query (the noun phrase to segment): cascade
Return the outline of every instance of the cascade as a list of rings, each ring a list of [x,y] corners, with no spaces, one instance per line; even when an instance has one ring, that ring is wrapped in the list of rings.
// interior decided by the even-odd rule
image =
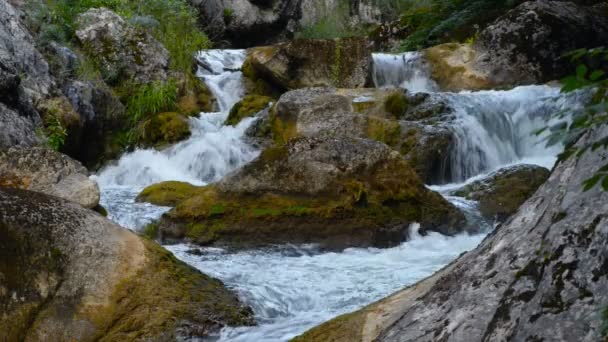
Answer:
[[[237,252],[216,248],[180,244],[165,247],[182,260],[206,273],[218,278],[237,292],[242,300],[253,308],[258,325],[253,327],[225,328],[216,338],[220,341],[285,341],[328,319],[359,308],[430,275],[465,251],[474,248],[492,227],[481,218],[476,202],[456,197],[445,197],[462,210],[469,222],[480,227],[482,234],[448,237],[435,233],[420,237],[414,224],[411,228],[410,240],[396,247],[387,249],[351,248],[339,253],[329,253],[317,250],[314,246],[285,246]],[[455,137],[445,177],[445,181],[462,181],[507,164],[529,162],[551,167],[561,146],[546,148],[532,132],[548,123],[550,115],[556,111],[577,106],[577,96],[562,96],[558,89],[547,86],[527,86],[505,91],[442,93],[431,79],[423,56],[419,53],[407,53],[397,55],[373,54],[373,79],[377,87],[398,86],[413,92],[428,92],[433,100],[445,102],[451,111],[446,125]],[[237,127],[223,126],[229,110],[244,94],[242,76],[240,70],[246,54],[241,50],[209,50],[198,54],[199,75],[216,97],[219,109],[218,113],[204,113],[190,120],[192,135],[189,139],[162,151],[142,149],[126,154],[114,164],[103,169],[97,176],[102,192],[102,205],[108,209],[109,217],[122,225],[136,229],[157,218],[168,209],[134,201],[136,195],[144,187],[160,181],[178,180],[200,185],[215,181],[256,157],[259,152],[242,139],[245,131],[255,118],[244,119]],[[437,185],[431,188],[445,193],[451,185]],[[200,253],[188,253],[193,248]]]

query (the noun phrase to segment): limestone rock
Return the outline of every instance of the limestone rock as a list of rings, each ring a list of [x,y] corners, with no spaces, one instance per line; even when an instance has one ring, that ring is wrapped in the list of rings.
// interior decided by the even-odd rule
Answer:
[[[518,211],[478,246],[432,276],[367,307],[356,312],[339,317],[298,337],[294,341],[437,341],[527,341],[535,340],[558,341],[598,341],[603,339],[602,327],[605,322],[601,314],[608,301],[608,251],[605,247],[608,242],[608,193],[598,186],[588,191],[583,191],[582,182],[596,173],[606,162],[608,150],[600,148],[586,153],[579,158],[571,157],[557,165],[548,180],[522,205]],[[602,127],[582,137],[578,146],[606,136],[608,128]]]
[[[100,61],[102,74],[106,74],[106,79],[115,81],[127,79],[133,79],[138,82],[144,83],[156,80],[166,80],[169,63],[169,53],[164,46],[143,29],[132,26],[116,13],[104,8],[91,9],[79,16],[78,21],[79,28],[76,32],[76,36],[88,55],[92,56]]]
[[[479,201],[480,210],[483,216],[489,219],[495,219],[499,221],[503,221],[516,211],[549,177],[549,170],[539,166],[533,165],[522,164],[503,168],[492,173],[485,178],[467,185],[461,189],[455,191],[454,195],[463,197],[474,200]]]
[[[366,86],[371,60],[371,53],[364,38],[346,38],[331,40],[315,40],[301,39],[275,45],[255,48],[250,51],[246,65],[249,63],[259,77],[286,89],[295,89],[309,87],[325,87],[332,86],[346,88],[358,88]]]
[[[220,281],[209,277],[179,261],[170,253],[150,240],[141,238],[129,231],[116,225],[97,213],[64,200],[29,191],[0,188],[0,294],[0,341],[87,341],[178,340],[195,337],[207,337],[226,325],[243,325],[252,324],[251,310],[243,306],[232,292],[226,289]]]
[[[99,204],[100,194],[98,186],[96,182],[88,178],[87,170],[78,162],[58,152],[42,147],[34,147],[32,148],[12,148],[6,151],[0,151],[0,186],[8,186],[40,192],[50,195],[60,197],[77,203],[86,208],[94,208]]]

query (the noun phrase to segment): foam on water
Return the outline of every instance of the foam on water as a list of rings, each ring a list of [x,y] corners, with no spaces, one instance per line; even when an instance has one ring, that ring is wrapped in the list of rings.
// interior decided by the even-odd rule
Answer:
[[[167,246],[176,256],[204,272],[223,280],[227,286],[236,290],[243,301],[252,307],[256,315],[258,326],[226,329],[222,331],[220,341],[266,342],[287,340],[322,322],[344,313],[352,311],[430,275],[451,261],[462,252],[474,248],[483,239],[483,235],[460,235],[448,238],[435,232],[423,237],[413,231],[409,241],[397,247],[385,249],[365,248],[352,248],[340,253],[319,253],[312,247],[287,247],[227,254],[223,249],[204,249],[205,255],[198,256],[187,253],[189,247],[184,245]]]

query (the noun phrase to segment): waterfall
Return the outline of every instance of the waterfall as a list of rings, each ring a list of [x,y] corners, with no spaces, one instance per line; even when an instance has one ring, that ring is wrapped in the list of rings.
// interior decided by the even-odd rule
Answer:
[[[146,186],[163,181],[174,180],[187,182],[198,185],[203,185],[220,179],[226,174],[256,157],[259,152],[241,139],[254,118],[246,118],[235,127],[223,125],[230,109],[244,94],[242,74],[239,70],[245,58],[245,50],[210,50],[201,53],[197,56],[200,66],[198,74],[205,82],[217,100],[221,112],[213,113],[201,113],[199,118],[190,118],[191,137],[167,149],[160,151],[153,149],[140,149],[122,156],[118,162],[103,169],[96,177],[102,189],[102,204],[107,206],[111,218],[128,227],[135,228],[157,217],[164,210],[145,204],[134,204],[134,197]]]
[[[373,63],[372,68],[372,73],[374,85],[379,88],[389,86],[399,87],[407,89],[412,92],[432,92],[438,89],[436,83],[431,80],[428,67],[421,52],[407,52],[400,54],[394,54],[376,53],[372,54]]]

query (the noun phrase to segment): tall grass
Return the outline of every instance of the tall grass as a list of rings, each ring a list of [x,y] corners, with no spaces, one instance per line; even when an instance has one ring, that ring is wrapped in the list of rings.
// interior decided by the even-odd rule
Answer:
[[[175,80],[170,80],[163,82],[159,81],[152,83],[145,84],[137,88],[135,92],[127,99],[126,111],[130,119],[135,123],[139,122],[144,119],[149,115],[165,111],[171,111],[175,109],[179,90]]]

